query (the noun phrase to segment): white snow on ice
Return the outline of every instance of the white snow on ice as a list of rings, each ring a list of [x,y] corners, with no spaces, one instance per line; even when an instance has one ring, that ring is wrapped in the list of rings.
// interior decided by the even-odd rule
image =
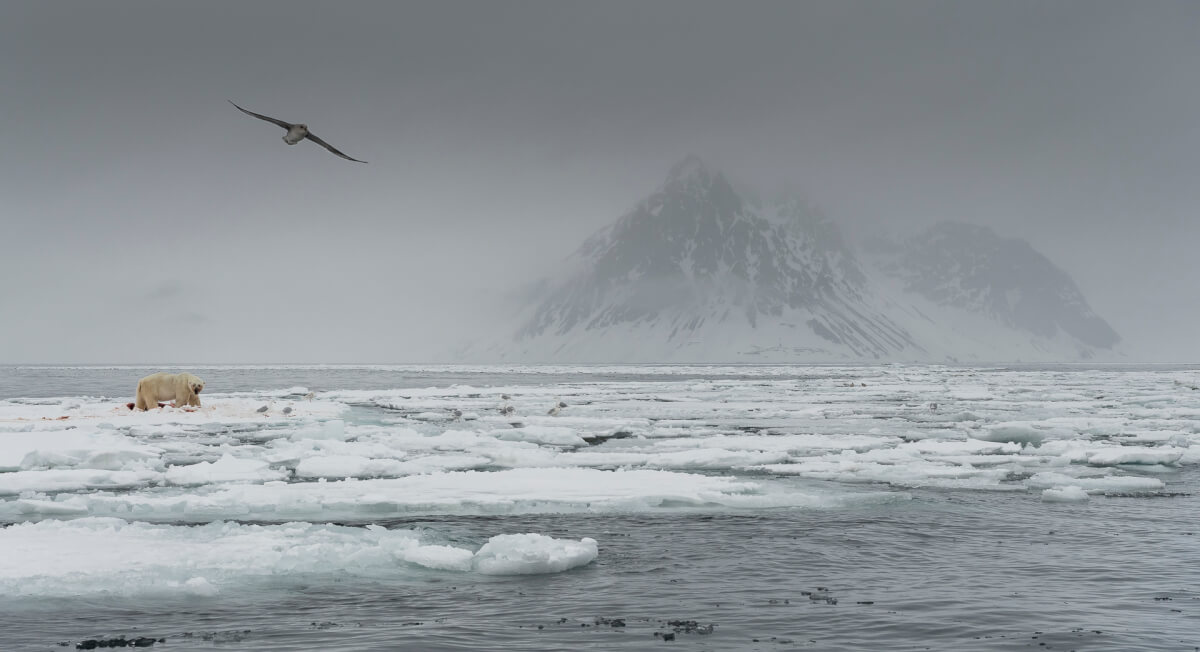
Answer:
[[[123,403],[92,397],[0,400],[0,523],[0,594],[65,595],[100,589],[217,594],[238,583],[287,573],[444,571],[510,574],[564,571],[595,559],[602,540],[557,541],[538,534],[500,535],[472,550],[428,540],[430,534],[380,528],[369,524],[417,515],[643,512],[674,510],[842,509],[911,499],[918,488],[1014,492],[1052,503],[1104,500],[1106,496],[1170,495],[1177,471],[1200,460],[1200,372],[1107,369],[1009,370],[890,365],[870,367],[698,366],[614,367],[452,367],[455,376],[522,374],[521,384],[324,391],[305,401],[305,388],[205,395],[203,408],[130,412]],[[549,374],[574,378],[569,383],[539,380]]]
[[[219,521],[198,527],[147,524],[114,518],[87,518],[75,520],[17,524],[0,530],[0,588],[0,595],[74,596],[96,594],[128,595],[153,593],[215,595],[226,588],[261,579],[346,574],[374,577],[410,574],[417,568],[499,575],[561,572],[588,564],[598,556],[597,542],[593,539],[563,540],[537,534],[496,535],[477,550],[429,542],[417,531],[369,526],[364,528],[300,523],[255,526]]]

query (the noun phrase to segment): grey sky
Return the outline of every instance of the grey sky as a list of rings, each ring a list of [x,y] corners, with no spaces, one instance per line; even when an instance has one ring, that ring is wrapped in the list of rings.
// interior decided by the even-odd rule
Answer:
[[[1138,358],[1200,360],[1192,326],[1200,315],[1200,230],[1194,218],[1200,195],[1200,4],[1192,2],[1006,2],[989,2],[106,2],[5,2],[0,14],[0,362],[421,361],[477,329],[496,298],[563,256],[657,185],[673,162],[691,151],[763,189],[797,188],[850,229],[902,231],[944,218],[991,225],[1003,235],[1024,237],[1073,275],[1098,312],[1122,334]],[[281,129],[239,113],[225,99],[257,112],[309,126],[320,137],[369,166],[346,162],[307,142],[288,148]]]

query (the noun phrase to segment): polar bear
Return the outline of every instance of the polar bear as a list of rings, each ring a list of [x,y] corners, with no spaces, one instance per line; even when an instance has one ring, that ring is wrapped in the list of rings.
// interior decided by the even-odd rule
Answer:
[[[201,405],[198,395],[204,387],[204,381],[189,373],[172,374],[160,372],[141,378],[137,384],[135,405],[136,409],[147,410],[158,406],[158,400],[173,400],[175,407],[193,406],[197,407]]]

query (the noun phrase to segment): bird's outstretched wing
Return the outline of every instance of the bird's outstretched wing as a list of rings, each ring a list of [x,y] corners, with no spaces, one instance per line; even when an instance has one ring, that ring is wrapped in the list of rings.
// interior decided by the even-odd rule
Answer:
[[[285,129],[290,129],[293,125],[283,121],[263,115],[249,111],[237,105],[230,100],[227,100],[241,111],[256,118],[273,123]]]
[[[362,161],[348,156],[342,152],[338,150],[310,132],[309,131],[305,137],[322,146],[334,154],[348,160],[363,163],[367,163],[366,161]]]

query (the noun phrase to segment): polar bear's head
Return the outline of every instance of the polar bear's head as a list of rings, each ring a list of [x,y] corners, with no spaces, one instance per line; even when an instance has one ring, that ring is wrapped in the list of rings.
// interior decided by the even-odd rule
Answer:
[[[203,380],[191,374],[181,374],[194,394],[199,394],[203,389],[205,384]]]

